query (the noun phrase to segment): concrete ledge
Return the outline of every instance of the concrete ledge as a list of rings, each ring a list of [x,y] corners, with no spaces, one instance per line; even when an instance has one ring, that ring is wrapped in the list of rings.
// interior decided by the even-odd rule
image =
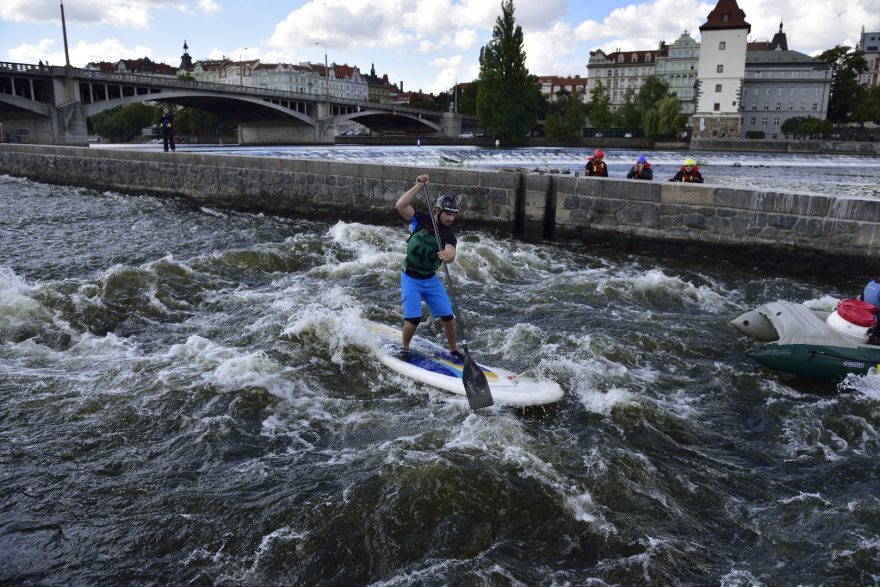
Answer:
[[[201,204],[317,218],[343,218],[358,221],[400,222],[392,203],[413,184],[418,173],[428,173],[432,179],[427,188],[431,199],[442,193],[455,194],[463,211],[460,226],[498,229],[527,238],[574,238],[592,242],[601,240],[632,245],[639,242],[661,249],[679,250],[683,244],[704,246],[704,251],[723,250],[736,257],[738,251],[750,250],[749,262],[754,264],[781,257],[794,264],[799,259],[814,262],[819,254],[836,261],[823,265],[825,270],[838,270],[842,259],[867,266],[880,258],[880,200],[741,190],[693,184],[480,171],[444,167],[402,166],[180,152],[172,153],[60,146],[2,144],[0,148],[0,172],[45,182],[130,192],[183,196]]]

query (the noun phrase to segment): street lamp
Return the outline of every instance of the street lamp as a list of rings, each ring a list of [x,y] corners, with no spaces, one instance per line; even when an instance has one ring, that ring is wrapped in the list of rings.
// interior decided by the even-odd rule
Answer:
[[[243,67],[242,56],[242,52],[240,52],[240,58],[239,62],[240,68],[240,86],[243,86]],[[244,47],[244,51],[248,51],[248,47]]]
[[[315,45],[321,45],[324,47],[325,65],[325,102],[329,105],[329,72],[327,54],[327,48],[326,43],[322,42],[315,42]]]

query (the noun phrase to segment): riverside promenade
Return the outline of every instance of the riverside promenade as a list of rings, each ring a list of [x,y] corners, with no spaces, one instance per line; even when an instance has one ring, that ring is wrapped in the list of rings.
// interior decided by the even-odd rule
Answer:
[[[172,153],[72,147],[0,144],[0,173],[51,183],[188,198],[197,204],[275,214],[388,223],[398,220],[392,205],[420,172],[430,173],[432,193],[447,192],[457,195],[468,226],[499,230],[521,238],[615,243],[675,254],[696,254],[747,260],[750,264],[816,271],[843,271],[875,262],[880,254],[880,200],[832,197],[827,195],[764,192],[705,185],[440,168],[363,164],[281,158],[176,152]]]

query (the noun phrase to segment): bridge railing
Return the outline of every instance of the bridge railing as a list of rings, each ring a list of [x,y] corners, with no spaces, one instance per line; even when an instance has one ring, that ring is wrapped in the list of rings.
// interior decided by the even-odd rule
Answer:
[[[37,65],[20,63],[6,62],[0,62],[0,71],[13,72],[24,72],[41,73],[46,74],[51,73],[51,66],[38,64]]]
[[[117,82],[170,88],[193,89],[262,97],[266,99],[278,99],[298,101],[322,102],[326,97],[322,95],[295,92],[251,86],[181,79],[168,76],[118,72],[108,73],[100,71],[66,67],[6,62],[0,62],[0,72],[7,72],[61,76],[65,75],[100,82]],[[403,105],[385,104],[330,96],[330,102],[335,105],[358,107],[365,109],[395,111],[402,113],[416,115],[429,119],[438,117],[443,113],[423,110]]]

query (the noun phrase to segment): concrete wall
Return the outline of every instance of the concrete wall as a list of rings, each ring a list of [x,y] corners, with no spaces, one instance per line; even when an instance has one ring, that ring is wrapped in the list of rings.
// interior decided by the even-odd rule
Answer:
[[[840,270],[848,264],[876,261],[880,255],[880,200],[841,199],[828,196],[750,191],[703,185],[515,173],[483,172],[444,168],[427,168],[177,152],[173,153],[26,145],[0,145],[0,172],[46,182],[145,193],[183,196],[203,204],[293,215],[386,222],[399,221],[393,204],[422,171],[431,174],[431,197],[443,192],[456,194],[463,210],[462,226],[502,230],[520,237],[628,243],[681,254],[685,251],[747,259],[749,263],[787,267],[800,263],[813,270]]]

